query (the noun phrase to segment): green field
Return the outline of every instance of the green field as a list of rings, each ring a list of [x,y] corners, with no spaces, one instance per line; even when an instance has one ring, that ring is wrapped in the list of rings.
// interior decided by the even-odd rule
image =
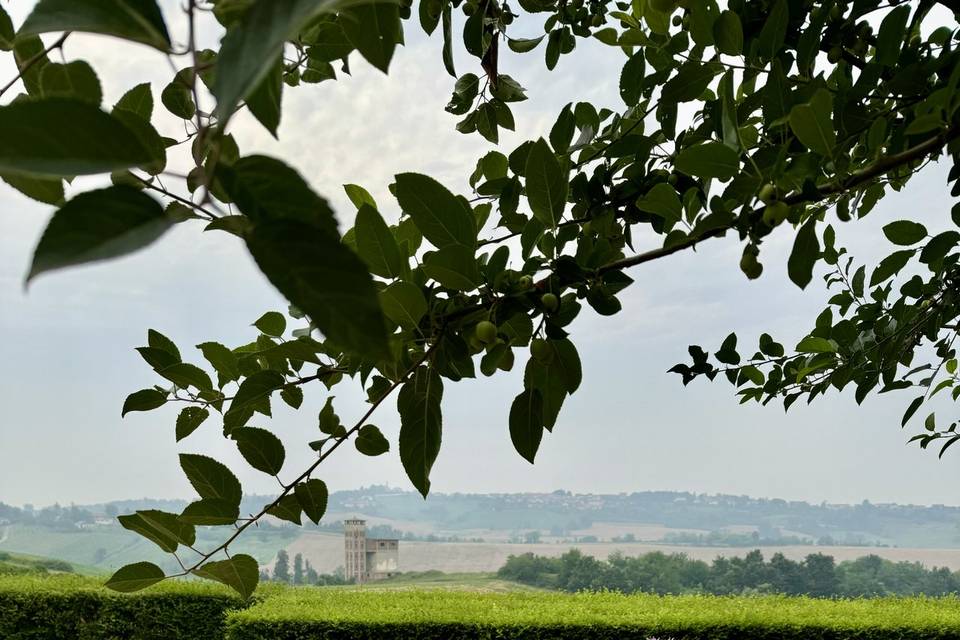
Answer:
[[[83,529],[60,530],[42,526],[16,524],[0,528],[5,535],[0,546],[0,552],[19,553],[61,559],[71,563],[84,566],[89,573],[110,573],[123,565],[140,561],[150,561],[170,570],[177,568],[175,561],[151,542],[117,525],[99,526]],[[262,564],[268,563],[278,551],[296,538],[299,532],[291,528],[271,528],[250,531],[239,539],[233,549],[238,553],[246,553],[253,556]],[[197,548],[216,547],[222,540],[222,531],[209,528],[197,528]]]
[[[342,590],[390,591],[407,590],[421,590],[426,591],[437,590],[503,593],[514,592],[534,592],[543,590],[537,588],[502,579],[494,573],[445,573],[437,571],[403,573],[395,577],[366,584],[367,585],[336,587]]]

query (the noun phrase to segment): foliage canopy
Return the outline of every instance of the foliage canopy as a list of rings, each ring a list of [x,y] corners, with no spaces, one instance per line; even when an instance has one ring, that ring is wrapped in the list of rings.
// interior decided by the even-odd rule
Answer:
[[[862,219],[888,191],[901,189],[920,168],[943,155],[950,161],[951,196],[960,193],[957,28],[946,19],[960,7],[956,0],[730,0],[724,7],[715,0],[518,0],[423,0],[418,4],[359,0],[186,0],[187,33],[171,34],[154,0],[40,0],[18,30],[0,6],[0,49],[12,52],[20,72],[0,93],[21,85],[24,92],[0,107],[0,178],[27,196],[57,207],[32,257],[28,280],[52,270],[121,256],[149,245],[178,224],[240,237],[266,278],[290,301],[289,317],[271,311],[253,323],[260,334],[250,343],[231,348],[211,340],[198,346],[207,368],[190,362],[173,342],[153,329],[138,352],[163,381],[126,398],[122,414],[186,403],[176,420],[176,438],[183,441],[215,414],[223,417],[223,432],[255,470],[286,478],[275,501],[250,518],[240,518],[241,485],[230,469],[206,455],[182,454],[181,466],[199,496],[182,514],[142,511],[124,517],[123,524],[170,552],[191,554],[182,570],[251,593],[259,577],[253,557],[226,554],[231,541],[266,514],[289,521],[320,520],[326,508],[327,486],[313,475],[322,461],[349,439],[366,456],[386,453],[391,444],[368,419],[394,392],[401,421],[398,452],[411,481],[424,496],[441,446],[443,386],[476,375],[512,369],[516,352],[529,348],[522,390],[509,408],[509,435],[517,451],[530,462],[583,374],[568,328],[585,303],[600,315],[616,315],[629,269],[724,236],[738,238],[744,247],[740,267],[748,278],[760,278],[762,242],[776,230],[796,237],[786,270],[797,287],[807,287],[819,267],[836,292],[806,338],[789,350],[766,333],[741,355],[734,333],[714,352],[690,346],[691,361],[672,368],[685,381],[724,374],[743,401],[791,403],[853,386],[858,402],[874,391],[913,390],[903,424],[939,391],[959,395],[955,353],[959,230],[931,234],[920,220],[899,220],[883,229],[897,249],[869,270],[837,245],[833,223]],[[385,73],[411,22],[442,39],[442,63],[455,80],[447,112],[461,117],[456,129],[494,142],[515,124],[510,104],[527,99],[521,82],[499,71],[499,57],[542,51],[549,70],[587,37],[623,51],[617,110],[584,102],[566,105],[545,137],[482,156],[469,176],[472,197],[459,196],[429,176],[401,172],[390,187],[402,214],[391,226],[366,188],[345,185],[357,212],[355,226],[342,233],[330,205],[281,159],[244,154],[230,131],[231,117],[244,108],[276,136],[284,91],[337,78],[362,58]],[[96,72],[83,59],[60,63],[49,58],[78,30],[120,38],[168,56],[176,70],[158,102],[187,127],[184,140],[165,136],[152,124],[157,103],[150,84],[134,85],[113,107],[105,106]],[[318,418],[317,460],[303,472],[284,471],[285,445],[269,430],[248,426],[256,413],[269,417],[277,399],[299,409],[309,382],[332,388],[348,379],[364,385],[370,409],[349,427],[340,421],[330,395]],[[167,577],[154,564],[140,563],[122,568],[108,584],[123,590],[142,588]],[[950,447],[960,435],[930,412],[916,442]],[[463,12],[462,47],[476,61],[474,69],[458,76],[453,63],[453,10]],[[223,544],[210,551],[194,550],[195,526],[236,526]],[[78,175],[108,175],[113,185],[67,196],[65,182]],[[190,149],[191,166],[186,176],[167,170],[168,152],[183,145]],[[196,31],[216,22],[223,35],[218,51],[198,49]],[[543,34],[532,38],[517,33],[543,19]],[[48,46],[39,36],[60,33]],[[635,253],[641,243],[660,247]]]

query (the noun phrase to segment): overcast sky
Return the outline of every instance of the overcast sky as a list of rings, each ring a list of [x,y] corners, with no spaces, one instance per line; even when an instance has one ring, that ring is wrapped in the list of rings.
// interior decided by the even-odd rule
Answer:
[[[743,345],[766,330],[788,343],[802,337],[829,296],[818,279],[803,293],[785,277],[791,230],[780,228],[764,246],[765,273],[751,283],[738,270],[740,247],[732,237],[633,270],[636,283],[622,294],[623,313],[611,318],[598,317],[586,306],[571,330],[583,360],[584,384],[567,402],[553,433],[546,436],[534,467],[514,453],[507,431],[508,406],[521,388],[522,358],[512,374],[445,385],[443,448],[432,475],[434,492],[690,490],[833,502],[885,501],[960,504],[958,453],[938,462],[936,455],[907,445],[898,420],[910,396],[875,396],[858,408],[850,392],[793,408],[740,406],[727,383],[683,385],[666,369],[684,359],[690,342],[714,349],[730,330],[738,331]],[[22,282],[34,246],[52,210],[0,185],[0,501],[16,504],[83,503],[138,497],[189,497],[192,493],[177,464],[177,452],[204,452],[221,459],[237,471],[248,494],[275,491],[275,480],[248,469],[212,419],[181,445],[174,443],[174,408],[119,417],[125,395],[160,381],[132,349],[145,343],[146,328],[153,327],[177,341],[188,360],[204,363],[194,345],[211,339],[236,346],[256,335],[248,325],[266,310],[286,308],[237,240],[225,234],[203,234],[197,225],[182,225],[148,250],[122,260],[42,276],[24,293]],[[423,171],[464,194],[475,160],[493,146],[454,131],[455,118],[442,111],[453,85],[440,60],[440,39],[425,39],[414,23],[407,22],[407,46],[399,49],[387,78],[354,55],[351,78],[286,91],[279,143],[250,119],[238,118],[233,129],[245,153],[257,151],[279,156],[299,169],[316,190],[333,201],[344,229],[352,225],[353,210],[339,186],[353,181],[371,189],[388,219],[399,214],[385,187],[401,171]],[[527,87],[532,98],[515,109],[519,133],[502,136],[501,151],[508,152],[522,140],[547,134],[558,110],[570,99],[621,109],[616,86],[623,57],[595,43],[582,43],[552,74],[544,69],[542,51],[521,56],[503,50],[500,67]],[[949,207],[943,167],[932,167],[916,178],[904,192],[887,197],[865,221],[837,227],[839,240],[865,259],[877,258],[887,247],[878,229],[902,212],[931,218],[930,228],[941,228]],[[66,59],[87,58],[101,74],[107,106],[137,82],[152,81],[155,99],[171,75],[165,59],[145,47],[99,37],[73,35],[66,46]],[[351,448],[332,456],[321,475],[335,491],[379,482],[410,488],[395,451],[399,419],[390,402],[373,419],[394,443],[394,451],[378,459],[363,458]],[[306,466],[311,455],[305,443],[316,438],[316,414],[326,397],[321,387],[307,389],[306,405],[296,413],[276,401],[273,427],[288,444],[287,478]],[[336,389],[340,417],[349,424],[365,409],[356,386]],[[0,57],[0,82],[14,76],[9,54]],[[9,9],[19,24],[31,3],[18,0]],[[179,124],[173,118],[161,120],[162,134],[177,135]],[[172,32],[183,33],[181,19],[167,2]],[[471,70],[465,56],[458,56],[459,72]]]

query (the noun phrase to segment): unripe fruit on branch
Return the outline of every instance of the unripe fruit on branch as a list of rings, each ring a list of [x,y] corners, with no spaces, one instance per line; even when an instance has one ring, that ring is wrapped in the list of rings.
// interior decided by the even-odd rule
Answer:
[[[497,337],[497,328],[495,324],[489,321],[485,320],[477,324],[475,331],[475,335],[480,342],[486,344],[490,344],[496,341]]]
[[[748,249],[744,253],[740,262],[740,267],[743,273],[751,280],[759,278],[763,270],[763,266],[757,260],[756,254]]]
[[[555,294],[551,293],[545,293],[541,298],[541,305],[546,311],[551,313],[556,312],[559,307],[559,299]]]
[[[789,207],[785,202],[775,201],[765,207],[763,215],[763,220],[769,227],[775,227],[782,223],[787,217],[789,213]]]
[[[544,339],[539,338],[531,341],[530,349],[531,355],[534,359],[542,364],[549,364],[553,358],[553,351],[548,342]]]
[[[523,275],[518,281],[518,285],[520,289],[525,290],[529,289],[533,286],[534,282],[532,277],[528,275]]]
[[[777,200],[777,194],[776,185],[767,182],[761,189],[758,197],[763,203],[768,205]]]

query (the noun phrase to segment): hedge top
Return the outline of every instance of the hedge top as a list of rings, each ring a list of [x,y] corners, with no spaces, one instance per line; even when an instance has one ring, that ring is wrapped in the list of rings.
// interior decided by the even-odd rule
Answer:
[[[86,577],[73,574],[19,574],[17,575],[0,575],[0,596],[20,596],[30,594],[41,595],[74,595],[80,593],[93,594],[104,597],[132,597],[104,588],[105,578]],[[165,582],[152,591],[152,595],[177,595],[187,597],[216,597],[234,599],[239,604],[241,600],[234,591],[223,585],[197,580],[177,580]]]
[[[357,590],[325,590],[294,588],[277,592],[263,602],[230,615],[232,622],[241,626],[247,623],[288,623],[296,625],[363,624],[460,624],[492,627],[513,626],[533,627],[576,626],[630,627],[648,629],[667,629],[764,626],[825,627],[841,630],[893,629],[944,630],[960,633],[960,598],[928,598],[853,600],[825,600],[780,596],[741,597],[625,595],[610,592],[577,594],[436,592]]]

